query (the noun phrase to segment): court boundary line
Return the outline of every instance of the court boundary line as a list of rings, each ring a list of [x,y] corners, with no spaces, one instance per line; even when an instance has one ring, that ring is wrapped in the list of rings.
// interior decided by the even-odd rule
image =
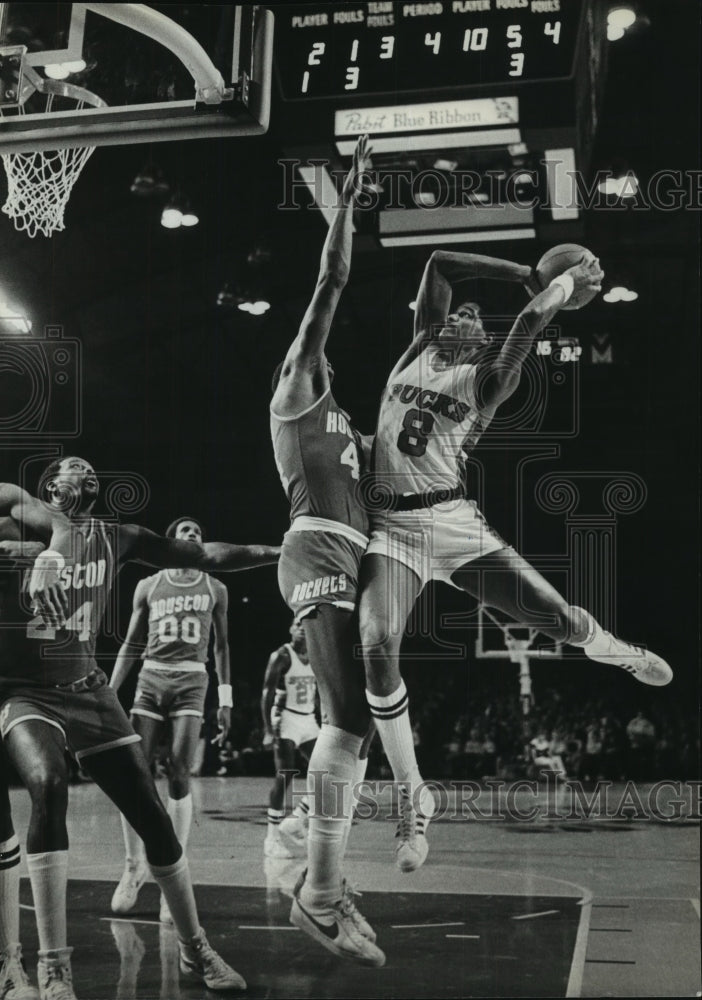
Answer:
[[[577,998],[581,996],[584,977],[586,956],[589,940],[589,934],[592,910],[592,894],[590,898],[582,902],[581,909],[571,965],[565,996],[567,998]]]

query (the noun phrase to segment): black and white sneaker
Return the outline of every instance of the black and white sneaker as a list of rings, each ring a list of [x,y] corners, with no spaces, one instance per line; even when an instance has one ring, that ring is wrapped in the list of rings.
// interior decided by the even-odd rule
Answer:
[[[208,942],[204,932],[201,928],[199,934],[194,938],[187,942],[179,940],[180,961],[179,962],[181,974],[192,980],[200,981],[212,991],[246,990],[247,985],[243,977],[227,964]]]
[[[608,641],[608,645],[605,649],[598,646],[597,653],[591,652],[587,646],[582,649],[590,659],[620,667],[630,673],[634,678],[642,683],[653,686],[664,686],[670,683],[673,677],[673,672],[670,666],[659,656],[651,651],[619,639],[608,632],[603,632]]]
[[[290,916],[290,922],[331,952],[337,956],[355,961],[362,965],[379,968],[385,964],[385,955],[372,939],[362,933],[361,926],[365,925],[373,933],[366,921],[358,912],[353,901],[353,894],[342,885],[341,899],[328,906],[317,907],[300,902],[302,878],[295,889]]]
[[[38,989],[33,986],[26,971],[22,957],[21,946],[18,944],[5,950],[0,950],[0,999],[5,1000],[39,1000],[40,996]]]

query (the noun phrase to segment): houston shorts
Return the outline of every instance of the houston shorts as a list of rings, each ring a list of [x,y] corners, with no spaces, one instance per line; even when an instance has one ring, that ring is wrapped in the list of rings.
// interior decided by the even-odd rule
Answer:
[[[131,710],[132,714],[147,717],[163,722],[168,718],[191,716],[199,719],[203,718],[205,698],[209,681],[207,671],[180,670],[169,667],[162,669],[145,664],[140,671],[134,702]]]
[[[113,689],[109,687],[105,674],[97,668],[85,677],[67,684],[53,686],[27,685],[23,687],[13,684],[11,689],[0,681],[0,733],[4,739],[16,725],[28,720],[40,720],[60,731],[69,750],[77,760],[111,749],[140,741],[139,737],[134,731]]]
[[[320,729],[313,713],[301,713],[288,709],[283,709],[278,734],[279,739],[291,740],[298,747],[303,744],[317,739]]]
[[[381,513],[373,516],[371,536],[367,554],[375,553],[403,563],[416,573],[423,585],[432,580],[439,580],[451,584],[451,575],[466,563],[490,553],[507,547],[507,543],[489,526],[473,501],[457,499],[414,511]]]
[[[302,531],[288,531],[284,537],[278,569],[278,577],[281,594],[298,621],[321,604],[330,604],[351,611],[355,608],[358,586],[358,570],[365,547],[345,536],[327,531],[306,530]]]

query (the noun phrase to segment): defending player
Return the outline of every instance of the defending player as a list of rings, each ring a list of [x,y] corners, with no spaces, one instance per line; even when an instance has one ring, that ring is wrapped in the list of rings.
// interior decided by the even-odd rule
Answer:
[[[387,509],[376,515],[364,565],[360,618],[370,707],[396,779],[417,787],[421,782],[414,751],[406,689],[399,670],[399,652],[405,624],[414,603],[428,580],[443,580],[520,621],[535,626],[555,640],[580,646],[589,658],[622,667],[646,684],[668,684],[673,672],[657,655],[612,637],[583,609],[570,606],[549,583],[489,527],[474,502],[465,497],[463,484],[464,462],[499,407],[519,385],[522,365],[538,334],[577,290],[599,291],[603,273],[596,258],[585,259],[542,289],[528,267],[477,255],[435,250],[427,264],[417,299],[414,340],[391,372],[381,403],[374,453],[375,484],[388,494]],[[470,277],[499,278],[523,283],[535,297],[521,312],[501,349],[492,346],[492,338],[484,329],[478,306],[467,301],[450,313],[453,283]],[[404,801],[398,862],[404,871],[421,866],[427,854],[425,827],[433,809],[425,794],[414,808],[409,796]]]
[[[269,798],[267,833],[264,843],[264,854],[268,857],[289,858],[294,856],[284,840],[289,837],[296,845],[306,844],[308,828],[309,804],[307,794],[297,802],[290,816],[285,815],[295,769],[295,754],[298,749],[308,763],[320,730],[315,717],[317,686],[306,648],[304,631],[299,622],[293,621],[290,629],[291,641],[274,652],[269,659],[264,679],[261,707],[265,736],[272,741],[276,774]]]
[[[129,674],[139,653],[143,649],[143,661],[130,719],[136,733],[141,736],[143,752],[148,762],[152,764],[166,725],[168,752],[168,794],[167,809],[183,851],[187,848],[193,809],[190,779],[202,723],[208,676],[206,667],[210,635],[212,631],[215,668],[219,683],[218,733],[214,742],[223,742],[229,731],[232,700],[227,622],[228,594],[226,585],[197,569],[165,569],[140,581],[134,593],[133,610],[125,640],[118,654],[109,684],[116,692]],[[125,871],[112,897],[111,908],[114,913],[125,913],[133,908],[147,873],[143,843],[126,819],[121,816],[126,853]],[[205,534],[197,519],[182,516],[166,529],[166,537],[201,543]],[[165,900],[161,897],[160,920],[169,923],[171,919]]]
[[[352,814],[351,790],[364,774],[366,761],[358,762],[370,719],[363,688],[362,666],[353,656],[358,637],[355,609],[359,562],[367,544],[367,517],[358,493],[361,464],[361,439],[331,394],[332,371],[324,352],[333,316],[349,274],[352,239],[352,208],[370,155],[366,136],[359,140],[324,246],[317,286],[298,333],[274,377],[271,410],[271,429],[275,459],[291,509],[291,526],[284,539],[279,567],[280,592],[304,629],[309,656],[319,689],[322,725],[309,765],[310,811],[307,872],[295,889],[290,921],[335,954],[374,966],[384,965],[385,955],[374,943],[375,934],[356,909],[341,870]],[[337,790],[342,790],[343,819],[338,818]]]
[[[11,761],[30,794],[32,806],[27,842],[27,858],[39,934],[39,982],[42,1000],[74,1000],[69,950],[66,945],[67,824],[67,777],[64,750],[66,745],[87,772],[120,809],[144,841],[149,866],[166,899],[179,936],[181,972],[215,989],[244,989],[245,981],[212,950],[199,924],[187,862],[162,803],[134,731],[94,657],[96,638],[116,573],[127,559],[163,567],[188,567],[215,571],[244,569],[277,561],[278,548],[190,542],[164,538],[136,525],[109,526],[91,515],[100,487],[91,465],[78,457],[55,461],[44,473],[43,485],[50,500],[44,504],[15,485],[0,484],[0,516],[8,516],[51,547],[37,557],[28,584],[28,599],[38,612],[34,617],[18,594],[16,611],[24,626],[15,656],[0,667],[0,729]]]

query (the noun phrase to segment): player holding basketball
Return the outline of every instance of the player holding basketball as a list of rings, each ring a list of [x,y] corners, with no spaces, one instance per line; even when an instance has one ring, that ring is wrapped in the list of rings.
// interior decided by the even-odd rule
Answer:
[[[538,334],[572,296],[597,294],[604,274],[592,254],[553,280],[544,291],[528,267],[477,255],[435,250],[427,263],[417,298],[413,342],[391,372],[381,403],[374,452],[374,487],[388,495],[386,508],[374,516],[370,544],[364,561],[360,619],[370,708],[396,778],[411,788],[421,785],[409,720],[407,692],[399,670],[400,645],[408,615],[425,584],[432,579],[447,582],[521,622],[532,625],[555,640],[579,646],[592,659],[622,667],[646,684],[663,685],[673,677],[669,666],[656,655],[611,636],[583,609],[570,606],[532,566],[490,529],[474,502],[465,497],[463,484],[464,458],[475,446],[500,405],[513,393],[519,383],[522,366]],[[450,313],[454,283],[474,276],[521,282],[534,297],[520,314],[500,350],[483,326],[478,305],[466,301]],[[435,807],[426,787],[418,796],[404,796],[397,857],[401,870],[410,871],[422,864],[427,854],[425,827]]]
[[[290,630],[291,642],[282,646],[270,656],[265,675],[261,704],[265,736],[272,741],[276,774],[269,798],[267,833],[264,843],[264,853],[267,857],[288,858],[294,856],[285,843],[285,836],[299,844],[306,843],[309,809],[307,794],[296,804],[291,816],[285,817],[288,796],[295,770],[295,754],[298,749],[308,763],[320,730],[315,717],[315,707],[317,688],[314,674],[307,655],[304,630],[299,622],[293,621]]]
[[[143,661],[130,719],[136,733],[141,736],[143,752],[150,765],[153,761],[165,727],[168,723],[168,796],[167,809],[183,851],[187,848],[193,809],[190,779],[201,728],[208,683],[206,666],[210,634],[214,636],[213,651],[219,686],[218,733],[214,742],[222,743],[229,731],[232,700],[227,623],[228,595],[226,585],[197,569],[165,569],[140,581],[135,590],[132,613],[126,637],[117,657],[109,684],[116,692],[129,674],[139,653],[143,648]],[[126,853],[125,871],[112,897],[111,908],[114,913],[125,913],[133,908],[147,873],[143,843],[126,819],[121,816]],[[166,537],[201,544],[205,534],[197,519],[181,517],[168,526]],[[160,921],[171,921],[166,901],[161,897]]]
[[[374,943],[375,934],[357,910],[341,871],[352,815],[352,789],[365,773],[366,761],[359,758],[370,721],[361,667],[353,655],[359,636],[354,613],[360,560],[367,544],[367,517],[358,492],[361,463],[361,439],[331,394],[332,371],[324,352],[335,310],[349,274],[352,240],[352,209],[369,157],[368,139],[360,138],[324,245],[317,286],[298,333],[274,376],[271,410],[271,429],[275,459],[291,509],[291,526],[284,539],[279,567],[280,593],[304,629],[308,653],[320,695],[322,727],[308,766],[309,815],[308,870],[295,888],[290,920],[333,953],[372,966],[384,965],[385,955]],[[342,792],[340,810],[336,792]]]
[[[39,982],[42,1000],[73,1000],[70,950],[66,945],[67,833],[66,829],[67,777],[64,750],[66,744],[78,761],[123,813],[144,841],[149,866],[167,901],[179,938],[181,972],[215,989],[244,989],[244,980],[210,947],[199,924],[187,862],[161,801],[135,733],[94,657],[96,639],[116,573],[125,561],[134,560],[161,567],[186,567],[205,570],[238,570],[277,561],[278,548],[189,542],[161,537],[137,525],[109,526],[91,515],[100,488],[93,468],[81,458],[70,457],[52,463],[42,477],[48,504],[36,499],[15,485],[0,484],[0,516],[8,516],[50,546],[37,557],[28,584],[28,597],[40,614],[27,620],[28,610],[19,597],[17,610],[24,616],[23,640],[12,661],[2,663],[0,678],[0,730],[9,755],[32,800],[27,859],[39,933]]]

